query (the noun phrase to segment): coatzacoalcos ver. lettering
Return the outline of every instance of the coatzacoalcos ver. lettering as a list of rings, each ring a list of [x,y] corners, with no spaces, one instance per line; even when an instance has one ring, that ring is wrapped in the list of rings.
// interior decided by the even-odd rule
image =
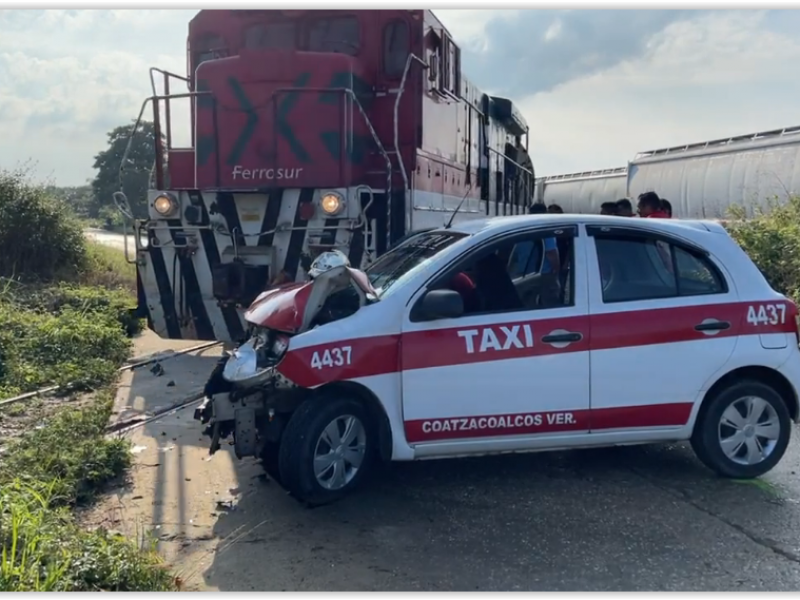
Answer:
[[[299,178],[304,168],[271,168],[247,169],[240,165],[236,165],[232,172],[233,179],[254,180],[291,180]]]
[[[539,427],[546,423],[548,425],[566,425],[576,423],[575,417],[572,412],[555,412],[543,414],[525,414],[482,417],[453,418],[425,420],[421,427],[423,433],[453,432],[492,429],[505,429]]]

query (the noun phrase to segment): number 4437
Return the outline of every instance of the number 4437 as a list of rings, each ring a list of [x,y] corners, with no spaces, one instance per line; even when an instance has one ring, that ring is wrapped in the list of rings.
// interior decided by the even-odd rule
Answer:
[[[329,368],[347,365],[351,364],[351,346],[343,346],[319,351],[315,351],[312,356],[311,361],[311,367],[317,369]]]
[[[766,304],[758,307],[758,309],[751,305],[748,309],[747,314],[747,322],[752,325],[775,325],[785,323],[786,317],[786,306],[783,304]]]

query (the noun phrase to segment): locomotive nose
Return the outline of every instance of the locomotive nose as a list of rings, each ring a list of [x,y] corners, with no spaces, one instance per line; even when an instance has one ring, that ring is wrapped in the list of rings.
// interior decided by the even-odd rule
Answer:
[[[358,61],[349,55],[259,49],[242,51],[240,55],[201,64],[197,71],[198,84],[210,92],[211,101],[198,102],[196,126],[198,142],[209,150],[204,153],[198,152],[196,169],[198,186],[245,190],[269,187],[348,187],[358,176],[360,158],[358,148],[367,131],[365,120],[356,118],[365,95],[357,93],[366,87],[361,81]],[[219,127],[223,114],[225,127]]]

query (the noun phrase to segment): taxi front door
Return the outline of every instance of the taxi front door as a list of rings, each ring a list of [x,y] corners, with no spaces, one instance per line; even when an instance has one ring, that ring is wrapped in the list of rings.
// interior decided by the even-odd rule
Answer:
[[[418,290],[409,303],[403,324],[401,351],[404,424],[406,439],[418,456],[449,455],[527,449],[569,442],[588,433],[590,404],[588,299],[585,250],[575,226],[534,230],[480,246],[440,273],[428,287]],[[531,292],[530,280],[541,274],[541,263],[520,273],[508,273],[516,245],[541,246],[547,238],[562,238],[570,253],[561,259],[570,274],[557,303],[543,306]],[[458,273],[466,273],[473,280],[482,299],[479,309],[455,318],[423,319],[415,308],[428,290],[443,289]],[[487,300],[486,292],[505,294],[504,300]]]

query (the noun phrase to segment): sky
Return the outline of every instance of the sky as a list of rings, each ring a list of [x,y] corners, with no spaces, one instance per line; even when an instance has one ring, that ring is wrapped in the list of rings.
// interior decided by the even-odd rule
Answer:
[[[520,10],[436,10],[461,47],[463,70],[483,90],[513,99],[531,127],[531,152],[538,176],[624,166],[638,151],[791,126],[800,124],[800,79],[795,76],[800,58],[800,11],[788,10]],[[79,185],[94,177],[93,156],[105,147],[107,131],[135,119],[150,90],[148,68],[156,66],[179,73],[186,72],[186,27],[196,10],[12,10],[0,10],[0,169],[33,162],[38,177],[63,185]],[[188,140],[188,119],[176,129],[176,142]]]

